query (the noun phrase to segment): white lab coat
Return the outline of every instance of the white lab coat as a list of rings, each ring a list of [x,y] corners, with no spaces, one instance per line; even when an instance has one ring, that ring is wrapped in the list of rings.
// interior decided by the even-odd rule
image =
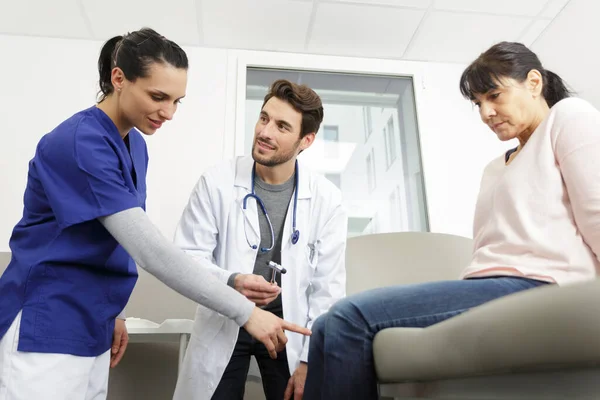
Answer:
[[[296,245],[291,244],[293,197],[290,202],[282,234],[281,265],[288,270],[281,277],[283,318],[301,326],[311,327],[314,320],[329,309],[337,300],[345,296],[345,253],[347,230],[347,214],[341,203],[341,193],[334,185],[323,177],[310,171],[299,161],[298,180],[297,228],[301,234]],[[243,198],[251,192],[253,159],[247,155],[209,169],[199,180],[184,211],[175,235],[175,243],[189,254],[211,260],[215,264],[213,272],[224,284],[232,272],[253,273],[257,251],[247,244],[260,244],[260,234],[257,203],[249,200],[245,211],[242,207]],[[240,328],[234,321],[203,306],[198,305],[193,331],[174,395],[174,400],[207,400],[211,398],[232,355]],[[299,334],[286,332],[289,340],[286,347],[289,369],[292,374],[301,361],[307,361],[310,339]]]

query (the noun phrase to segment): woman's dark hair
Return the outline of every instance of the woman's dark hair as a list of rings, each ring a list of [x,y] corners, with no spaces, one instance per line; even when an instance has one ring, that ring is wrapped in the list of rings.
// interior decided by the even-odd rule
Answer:
[[[544,69],[537,55],[521,43],[509,42],[499,42],[483,53],[465,69],[460,80],[460,91],[464,97],[471,100],[475,99],[475,94],[483,94],[498,87],[503,78],[511,78],[519,82],[525,81],[529,72],[534,69],[540,72],[543,78],[543,96],[550,107],[565,98],[570,97],[572,93],[558,75],[548,70]]]
[[[119,67],[129,81],[134,81],[138,78],[147,77],[149,68],[152,64],[157,62],[171,65],[177,68],[188,69],[188,59],[186,53],[175,43],[162,36],[150,28],[143,29],[129,33],[124,36],[117,36],[110,39],[103,45],[98,61],[100,96],[100,102],[113,92],[114,88],[111,81],[111,73],[114,67]]]
[[[309,133],[317,132],[324,117],[324,113],[321,98],[311,89],[305,85],[301,85],[282,79],[274,82],[264,99],[263,107],[273,96],[288,103],[298,112],[302,114],[300,138],[302,138]]]

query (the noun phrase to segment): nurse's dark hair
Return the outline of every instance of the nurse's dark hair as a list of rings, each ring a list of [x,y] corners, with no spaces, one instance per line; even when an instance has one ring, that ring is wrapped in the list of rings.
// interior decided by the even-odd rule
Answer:
[[[182,48],[150,28],[144,28],[138,31],[130,32],[123,36],[116,36],[106,41],[101,50],[98,62],[100,93],[99,91],[100,102],[114,92],[111,76],[112,70],[116,67],[120,68],[129,81],[134,81],[138,78],[146,77],[152,64],[157,63],[169,64],[177,68],[188,69],[188,57]]]
[[[572,93],[560,76],[544,68],[536,54],[521,43],[511,42],[501,42],[496,44],[483,53],[464,70],[460,79],[460,91],[465,98],[475,101],[475,94],[484,94],[491,90],[496,89],[503,78],[511,78],[519,82],[524,82],[531,70],[535,69],[542,75],[543,81],[542,95],[550,108],[564,98],[570,97]]]
[[[265,97],[262,108],[273,96],[288,103],[298,112],[302,114],[300,139],[310,133],[317,133],[324,116],[324,114],[322,102],[318,94],[306,85],[301,85],[282,79],[273,82],[269,91]]]

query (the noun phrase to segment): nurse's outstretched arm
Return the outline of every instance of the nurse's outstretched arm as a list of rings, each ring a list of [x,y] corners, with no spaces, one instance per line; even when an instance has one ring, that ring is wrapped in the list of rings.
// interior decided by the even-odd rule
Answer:
[[[177,292],[204,306],[233,319],[238,325],[246,327],[250,334],[265,344],[273,356],[286,342],[284,330],[289,330],[308,335],[311,331],[282,320],[272,314],[258,308],[244,296],[216,278],[205,264],[211,262],[192,258],[166,239],[150,220],[144,210],[138,207],[129,209],[98,219],[130,255],[138,265]]]

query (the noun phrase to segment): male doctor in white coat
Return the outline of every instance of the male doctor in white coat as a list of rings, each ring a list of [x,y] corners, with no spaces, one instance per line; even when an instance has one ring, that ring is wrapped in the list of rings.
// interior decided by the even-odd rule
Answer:
[[[347,215],[342,205],[340,191],[322,176],[311,172],[307,166],[296,160],[299,153],[312,145],[323,118],[322,100],[312,89],[283,80],[274,82],[265,98],[256,126],[251,156],[240,157],[209,169],[199,180],[184,211],[175,235],[175,243],[192,256],[210,259],[216,265],[214,274],[259,305],[293,323],[310,328],[314,320],[345,295],[345,253],[347,229]],[[287,347],[281,352],[270,352],[229,319],[200,305],[196,312],[195,325],[175,393],[175,400],[242,400],[251,356],[257,359],[267,400],[301,399],[305,382],[310,337],[289,332]],[[267,265],[272,261],[285,269],[286,273],[273,272]]]

